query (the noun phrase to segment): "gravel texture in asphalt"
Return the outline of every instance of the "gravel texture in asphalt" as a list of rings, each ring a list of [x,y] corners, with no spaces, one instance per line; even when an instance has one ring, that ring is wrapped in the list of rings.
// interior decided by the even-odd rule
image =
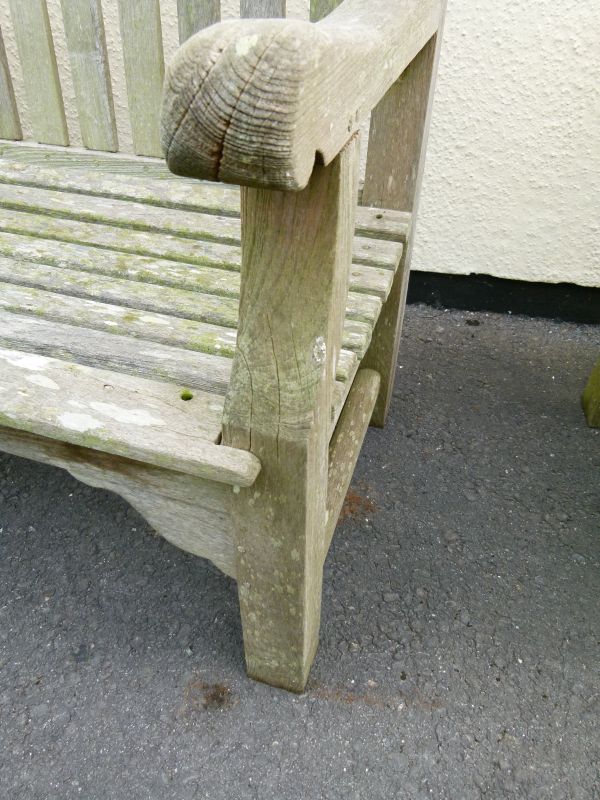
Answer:
[[[599,798],[600,432],[586,428],[578,398],[600,349],[600,329],[541,320],[410,307],[392,410],[386,431],[370,430],[325,568],[321,643],[306,694],[297,697],[248,680],[244,673],[236,585],[208,563],[170,547],[119,497],[80,484],[63,471],[0,454],[0,799],[5,800],[193,800],[392,800],[507,800],[591,800]]]

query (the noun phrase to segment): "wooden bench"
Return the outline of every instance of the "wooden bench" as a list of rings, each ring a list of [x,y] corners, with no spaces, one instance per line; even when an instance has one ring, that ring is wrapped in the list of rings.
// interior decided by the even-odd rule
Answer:
[[[117,0],[134,155],[119,152],[111,64],[99,0],[61,0],[82,147],[71,147],[46,0],[9,0],[11,20],[0,48],[0,446],[4,451],[61,467],[88,484],[112,490],[128,500],[161,535],[182,549],[209,559],[238,582],[247,668],[253,678],[301,692],[317,647],[323,564],[368,424],[383,426],[392,390],[443,13],[443,0],[346,0],[335,11],[336,0],[311,0],[311,22],[270,18],[285,16],[285,0],[241,0],[244,19],[219,23],[219,0],[178,0],[180,47],[167,72],[163,97],[164,59],[158,0]],[[359,127],[372,110],[366,170],[358,206]],[[20,108],[13,89],[18,59],[25,103]],[[22,142],[25,121],[31,136]]]

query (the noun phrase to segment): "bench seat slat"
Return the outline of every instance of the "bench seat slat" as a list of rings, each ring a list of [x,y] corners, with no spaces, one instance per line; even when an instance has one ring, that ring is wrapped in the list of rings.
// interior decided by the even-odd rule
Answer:
[[[106,251],[98,249],[90,270],[82,269],[71,263],[65,267],[51,266],[44,262],[54,260],[47,257],[46,241],[30,236],[17,237],[9,233],[0,233],[0,252],[13,257],[15,262],[0,264],[0,274],[3,280],[64,292],[72,295],[111,302],[143,310],[151,310],[234,328],[237,326],[237,297],[239,293],[239,276],[234,273],[222,273],[231,280],[233,292],[225,296],[214,291],[204,291],[200,285],[193,286],[191,279],[185,289],[176,288],[161,281],[152,281],[153,276],[141,271],[135,274],[136,267],[118,269],[118,264],[101,264]],[[374,325],[381,310],[382,298],[374,294],[353,291],[348,294],[346,314],[349,319]],[[24,267],[22,259],[27,259],[29,263]],[[57,248],[63,243],[51,242]]]
[[[223,396],[229,383],[231,359],[216,356],[124,336],[45,320],[40,318],[7,312],[0,312],[0,346],[39,354],[89,366],[95,366],[140,377],[146,377],[158,381],[170,382]]]
[[[120,364],[133,374],[150,375],[159,378],[164,371],[167,376],[213,391],[224,392],[228,385],[232,344],[235,340],[235,329],[214,325],[201,337],[190,327],[195,321],[177,315],[160,313],[153,316],[147,316],[151,310],[129,305],[116,305],[106,302],[107,296],[86,311],[90,301],[77,294],[76,289],[69,292],[68,277],[61,287],[66,292],[47,291],[50,281],[46,281],[41,293],[30,296],[28,313],[36,318],[32,322],[56,319],[85,331],[81,337],[58,326],[57,350],[53,350],[51,354],[84,359],[83,363],[93,365],[101,361],[111,368],[118,369]],[[17,293],[9,291],[11,283],[19,289],[18,276],[10,282],[10,260],[0,258],[0,278],[6,287],[0,306],[20,315],[28,309],[16,306]],[[338,366],[338,379],[348,380],[350,366],[358,356],[350,350],[342,350]],[[0,330],[0,341],[11,341],[11,324],[17,324],[12,317],[7,317],[5,330]],[[43,282],[33,276],[29,280],[26,275],[22,279],[25,287],[39,292]],[[135,338],[141,339],[150,346],[148,350],[141,350]],[[79,301],[79,312],[74,311],[74,301]],[[163,370],[160,359],[170,361]],[[156,328],[162,324],[164,333],[156,333]],[[41,335],[42,328],[28,327]],[[106,317],[103,325],[99,319],[104,311]],[[25,322],[19,322],[19,331],[24,330]],[[15,273],[19,268],[19,263],[13,262]],[[165,318],[172,319],[171,325],[167,327]],[[124,338],[114,339],[114,334],[122,334]],[[154,325],[155,334],[151,334],[150,325]],[[161,348],[165,342],[169,345],[165,351]],[[48,328],[54,340],[54,329]],[[108,329],[110,340],[103,333]],[[214,337],[218,329],[220,338]],[[26,300],[22,291],[20,299]],[[70,273],[74,280],[77,273]],[[24,265],[25,273],[29,265]]]
[[[179,387],[15,350],[2,348],[0,354],[2,381],[0,388],[0,424],[40,435],[209,479],[222,481],[236,485],[252,485],[261,468],[258,460],[251,454],[216,445],[220,435],[223,398],[197,391],[189,402],[183,402]]]
[[[79,296],[50,290],[49,286],[38,287],[27,275],[10,273],[15,264],[8,259],[0,259],[0,308],[15,313],[20,313],[77,326],[132,336],[210,354],[217,354],[231,359],[235,353],[236,329],[192,319],[182,318],[167,313],[136,309],[130,306],[85,298],[83,302]],[[346,320],[343,341],[344,348],[363,358],[371,338],[371,326],[361,321]],[[3,282],[7,276],[12,278],[9,282]],[[2,270],[3,262],[8,262]]]
[[[152,159],[131,160],[124,156],[76,151],[67,157],[58,149],[29,147],[0,142],[0,182],[63,190],[95,196],[135,201],[161,207],[239,217],[240,209],[239,188],[178,178],[168,171],[162,162]],[[405,242],[410,226],[410,213],[358,206],[356,214],[356,231],[358,235]]]
[[[145,256],[239,273],[241,258],[240,246],[198,239],[184,238],[151,230],[134,230],[121,226],[76,220],[28,211],[20,211],[4,206],[0,218],[0,230],[57,241],[103,248],[119,253]],[[396,256],[402,253],[402,244],[393,244],[393,251],[388,251],[384,259],[379,245],[391,243],[356,237],[354,267],[363,266],[363,273],[372,266],[389,272],[391,282],[397,263]],[[0,207],[2,207],[2,192],[0,192]]]
[[[100,330],[119,335],[127,335],[177,347],[232,358],[235,352],[236,330],[216,325],[149,311],[139,311],[126,306],[86,299],[83,303],[78,297],[25,285],[0,281],[0,308],[7,311],[84,328]]]
[[[232,360],[218,356],[211,356],[146,340],[142,344],[134,338],[45,320],[0,310],[0,347],[13,349],[26,353],[59,359],[68,363],[109,370],[121,374],[162,382],[205,392],[223,400],[230,379]],[[338,363],[338,379],[335,385],[332,430],[338,417],[359,365],[359,360],[354,352],[342,351]],[[4,400],[0,396],[0,410]]]
[[[80,195],[61,191],[6,184],[0,190],[0,205],[7,209],[47,215],[55,219],[97,224],[126,230],[126,234],[103,230],[101,244],[111,243],[114,249],[132,236],[129,247],[136,246],[143,250],[151,249],[153,253],[169,255],[172,250],[178,258],[197,258],[199,248],[196,242],[201,241],[217,245],[234,246],[234,251],[226,247],[202,247],[213,259],[216,267],[238,269],[241,262],[240,244],[241,238],[241,221],[236,218],[154,207],[135,202],[87,196],[84,204]],[[394,270],[402,254],[402,243],[385,240],[371,239],[364,236],[354,236],[353,263]],[[60,236],[60,225],[54,225],[55,236]],[[84,236],[90,236],[89,228],[83,228]],[[177,237],[177,246],[171,241],[171,236]]]
[[[81,244],[51,239],[42,239],[28,233],[14,233],[9,229],[2,230],[2,220],[0,220],[0,255],[27,261],[102,275],[227,297],[239,297],[239,275],[225,271],[157,258],[103,249]],[[373,313],[378,314],[380,305],[377,299],[385,300],[389,293],[392,277],[387,270],[364,267],[353,265],[350,277],[351,289],[347,314],[349,319],[363,318],[368,322],[373,321]],[[368,296],[375,296],[375,302]]]

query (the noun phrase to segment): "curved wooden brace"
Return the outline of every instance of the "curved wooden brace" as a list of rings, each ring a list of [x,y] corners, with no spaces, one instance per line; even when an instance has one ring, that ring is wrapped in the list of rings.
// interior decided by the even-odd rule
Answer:
[[[347,0],[338,9],[317,24],[293,20],[246,20],[221,23],[198,33],[180,48],[168,70],[162,113],[162,144],[170,170],[184,176],[274,189],[299,190],[307,186],[317,156],[327,165],[342,150],[363,120],[436,31],[440,20],[440,0]]]

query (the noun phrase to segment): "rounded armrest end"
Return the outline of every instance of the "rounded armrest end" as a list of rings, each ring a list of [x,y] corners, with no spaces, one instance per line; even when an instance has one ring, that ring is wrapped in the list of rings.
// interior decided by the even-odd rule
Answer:
[[[288,190],[304,189],[314,166],[315,150],[309,136],[303,136],[311,122],[302,111],[303,100],[318,61],[318,41],[320,36],[314,26],[304,22],[284,20],[244,20],[214,25],[191,38],[179,49],[168,70],[165,83],[161,127],[161,139],[168,167],[174,174],[208,180]]]

